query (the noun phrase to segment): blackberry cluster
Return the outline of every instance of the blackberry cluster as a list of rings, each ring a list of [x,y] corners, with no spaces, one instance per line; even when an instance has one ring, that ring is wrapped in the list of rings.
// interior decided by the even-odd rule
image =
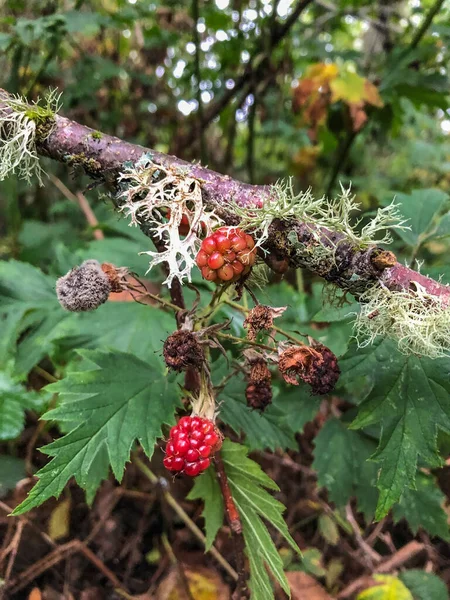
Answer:
[[[204,279],[214,282],[218,284],[230,281],[237,281],[241,276],[246,274],[250,271],[256,260],[256,252],[255,243],[252,237],[241,229],[236,227],[221,227],[210,236],[204,239],[200,250],[197,255],[196,261]]]
[[[186,416],[181,418],[177,425],[171,428],[170,435],[166,448],[166,456],[163,461],[165,467],[170,471],[178,473],[183,473],[191,477],[195,477],[205,470],[210,466],[211,457],[216,451],[220,449],[222,442],[220,435],[217,431],[213,422],[206,418]]]

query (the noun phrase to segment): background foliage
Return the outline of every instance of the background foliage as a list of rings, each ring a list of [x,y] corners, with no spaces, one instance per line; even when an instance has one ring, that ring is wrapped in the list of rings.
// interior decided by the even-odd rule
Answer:
[[[311,2],[278,44],[273,43],[296,5],[287,1],[241,0],[143,2],[139,0],[7,0],[0,9],[0,86],[34,100],[53,86],[63,92],[63,114],[101,131],[190,160],[199,160],[216,170],[253,183],[270,183],[291,176],[299,190],[312,186],[315,195],[336,193],[341,184],[351,183],[367,219],[395,197],[411,228],[397,233],[391,249],[403,260],[450,284],[450,203],[449,6],[428,0]],[[354,510],[364,536],[373,531],[372,518],[383,519],[383,538],[373,539],[380,557],[400,549],[416,537],[428,544],[430,568],[448,582],[448,469],[445,463],[450,447],[450,360],[403,356],[388,339],[361,350],[351,340],[351,313],[358,309],[351,298],[341,298],[310,273],[288,272],[283,276],[269,275],[269,285],[254,291],[262,303],[289,307],[276,324],[296,335],[309,334],[339,355],[342,375],[336,395],[325,399],[310,396],[306,388],[289,389],[276,379],[274,403],[261,415],[245,406],[245,377],[228,377],[241,358],[235,345],[228,343],[229,366],[219,353],[213,353],[214,381],[221,386],[221,421],[230,438],[224,456],[238,504],[258,530],[243,529],[250,548],[259,543],[267,555],[250,557],[255,598],[263,597],[270,585],[264,562],[286,590],[284,571],[305,570],[319,579],[334,595],[368,568],[353,565],[353,553],[360,549],[347,511]],[[22,479],[42,467],[40,482],[21,508],[29,508],[60,492],[73,475],[91,500],[110,466],[119,480],[138,439],[148,457],[181,406],[180,380],[166,376],[161,355],[162,342],[175,327],[174,319],[157,308],[126,301],[109,302],[94,314],[69,314],[61,309],[54,294],[55,279],[88,257],[123,265],[144,276],[148,261],[138,254],[149,242],[111,209],[101,188],[92,189],[75,164],[69,174],[64,167],[44,161],[48,177],[43,188],[11,179],[0,183],[0,451],[0,494],[6,494]],[[441,582],[419,570],[406,570],[399,578],[380,574],[379,585],[362,593],[359,598],[448,598]],[[198,480],[189,497],[203,499],[208,545],[221,527],[219,496],[211,472]],[[231,333],[242,338],[242,313],[227,304],[215,315],[215,321],[232,318]],[[251,473],[247,491],[260,499],[256,507],[240,494],[245,485],[239,466]],[[280,516],[282,508],[263,488],[270,488],[287,507],[288,531]],[[276,525],[280,533],[271,543],[260,514]],[[26,452],[30,439],[54,459],[49,464],[41,453]],[[198,278],[195,282],[206,303],[211,286]],[[151,288],[158,293],[163,274],[152,270]],[[144,423],[141,414],[151,398],[152,410]],[[296,493],[286,487],[285,467]],[[297,544],[305,552],[302,563],[296,555]],[[280,490],[260,468],[257,462],[278,482]],[[186,290],[188,304],[194,301],[194,292]],[[130,377],[124,396],[123,373]],[[251,461],[238,441],[252,451]],[[151,370],[151,394],[145,388]],[[45,423],[35,420],[45,412]]]

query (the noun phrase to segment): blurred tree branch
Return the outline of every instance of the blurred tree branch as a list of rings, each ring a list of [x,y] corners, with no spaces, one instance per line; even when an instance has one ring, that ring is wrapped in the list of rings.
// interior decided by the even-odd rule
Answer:
[[[206,129],[211,122],[216,118],[229,103],[242,89],[250,87],[254,81],[258,81],[264,74],[270,54],[273,50],[287,35],[302,13],[314,0],[300,0],[284,23],[280,25],[274,18],[270,36],[270,48],[266,53],[264,50],[264,40],[262,40],[263,46],[259,45],[252,54],[241,76],[236,79],[234,87],[225,91],[220,97],[207,108],[199,118],[203,129]],[[180,147],[190,146],[193,142],[198,134],[197,128],[193,127],[187,135],[178,141]]]

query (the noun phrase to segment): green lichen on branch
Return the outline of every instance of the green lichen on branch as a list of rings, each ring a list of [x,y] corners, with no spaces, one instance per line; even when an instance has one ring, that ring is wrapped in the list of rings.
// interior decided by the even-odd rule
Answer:
[[[324,228],[336,233],[344,235],[348,241],[354,243],[360,250],[375,244],[389,244],[392,240],[390,230],[407,228],[394,203],[378,210],[376,216],[360,229],[361,219],[354,220],[352,215],[360,209],[350,188],[341,187],[341,193],[335,200],[330,200],[325,197],[314,198],[311,189],[295,194],[291,178],[287,182],[274,185],[272,189],[271,200],[266,201],[263,206],[249,209],[232,204],[233,210],[240,219],[240,227],[258,234],[258,244],[262,245],[269,236],[269,229],[274,220],[287,221],[299,221],[314,228]],[[384,232],[383,237],[379,237],[380,232]]]
[[[36,175],[41,186],[43,170],[40,165],[35,143],[45,141],[53,130],[55,123],[55,116],[60,108],[60,96],[56,90],[51,90],[42,101],[38,100],[30,104],[20,97],[8,97],[0,107],[0,181],[13,173],[30,183],[32,176]]]

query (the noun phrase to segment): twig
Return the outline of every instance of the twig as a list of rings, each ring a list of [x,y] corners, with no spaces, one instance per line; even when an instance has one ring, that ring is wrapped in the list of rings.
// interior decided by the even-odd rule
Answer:
[[[219,331],[215,333],[218,337],[239,343],[241,344],[254,346],[259,348],[268,350],[274,352],[274,348],[265,344],[260,343],[252,340],[239,338],[231,334],[227,334]]]
[[[12,595],[21,590],[47,570],[67,558],[74,553],[79,552],[83,554],[87,559],[95,565],[112,584],[116,588],[123,589],[122,584],[111,570],[88,548],[79,540],[73,540],[65,544],[57,546],[54,550],[22,572],[14,579],[6,589]]]
[[[393,555],[376,567],[376,572],[381,573],[388,573],[401,566],[415,556],[424,550],[425,550],[425,545],[415,540],[413,540],[401,548]]]
[[[7,586],[15,561],[20,543],[22,536],[23,530],[25,525],[23,521],[19,521],[17,524],[16,530],[12,540],[5,552],[5,557],[9,552],[9,558],[4,577],[5,584],[3,585]]]
[[[403,565],[412,558],[425,549],[425,545],[413,540],[400,549],[396,553],[380,563],[375,569],[375,573],[388,573],[398,568]],[[373,581],[372,577],[365,574],[352,582],[337,595],[338,600],[345,600],[351,597],[357,592],[362,589],[370,586]]]
[[[189,585],[189,583],[183,568],[176,556],[166,534],[164,532],[161,536],[163,545],[169,557],[170,561],[177,571],[178,576],[185,596],[186,596],[187,600],[195,600],[192,595]]]
[[[206,545],[206,537],[197,525],[192,520],[171,494],[163,486],[162,495],[164,499],[171,507],[200,542],[204,545]],[[153,485],[162,487],[160,484],[166,480],[160,480],[151,470],[139,457],[135,456],[134,459],[134,463],[139,469],[150,481]],[[236,582],[238,579],[238,574],[213,545],[209,551],[211,554],[217,561],[228,573]]]
[[[200,88],[201,80],[200,53],[201,53],[200,38],[198,29],[199,13],[199,0],[192,0],[192,8],[193,28],[192,35],[195,48],[194,61],[194,70],[196,82],[196,93],[198,106],[197,113],[196,133],[200,140],[200,154],[202,163],[206,165],[208,161],[207,150],[205,135],[205,130],[203,126],[204,115],[201,86]]]
[[[346,518],[350,525],[354,534],[357,543],[363,553],[363,557],[367,565],[372,569],[374,568],[374,564],[381,562],[381,555],[374,550],[363,538],[358,524],[354,516],[350,503],[346,504]]]
[[[98,221],[85,196],[79,191],[75,194],[71,192],[59,178],[50,173],[49,178],[52,182],[66,198],[78,204],[86,218],[86,220],[92,229],[94,238],[98,240],[104,239],[104,234],[98,227]]]
[[[226,90],[218,100],[212,104],[205,110],[201,124],[204,129],[216,118],[235,96],[239,92],[253,80],[257,81],[260,77],[264,70],[266,61],[268,57],[266,53],[262,55],[262,49],[259,43],[254,51],[241,76],[236,79],[234,87]],[[283,39],[289,32],[301,14],[314,0],[301,0],[294,8],[291,14],[282,25],[274,28],[271,37],[271,42],[270,47],[272,51]],[[183,139],[183,145],[187,146],[191,145],[195,138],[196,130],[195,130]]]
[[[434,18],[437,14],[444,3],[444,0],[437,0],[433,6],[431,7],[424,20],[420,28],[416,32],[409,46],[408,51],[415,49],[420,42],[423,37],[430,26]]]
[[[245,565],[245,543],[242,532],[242,525],[239,513],[233,499],[223,461],[219,451],[215,456],[214,462],[217,476],[223,497],[225,509],[225,514],[233,536],[236,565],[238,578],[233,596],[233,600],[239,600],[246,597],[248,575]]]

